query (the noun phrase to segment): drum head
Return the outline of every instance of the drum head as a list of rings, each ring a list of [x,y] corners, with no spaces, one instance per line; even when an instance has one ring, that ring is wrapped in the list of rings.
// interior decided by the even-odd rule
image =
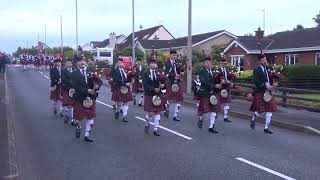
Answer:
[[[215,95],[211,95],[209,100],[210,102],[210,104],[215,105],[219,104],[218,103],[218,100],[216,96]]]

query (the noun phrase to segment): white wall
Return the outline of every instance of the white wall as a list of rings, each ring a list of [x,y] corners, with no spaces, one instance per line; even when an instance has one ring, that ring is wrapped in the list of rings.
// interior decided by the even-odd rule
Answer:
[[[161,26],[156,32],[149,37],[149,40],[155,39],[154,38],[156,35],[159,39],[160,40],[170,40],[175,38],[171,36],[170,33],[167,32],[166,29]]]

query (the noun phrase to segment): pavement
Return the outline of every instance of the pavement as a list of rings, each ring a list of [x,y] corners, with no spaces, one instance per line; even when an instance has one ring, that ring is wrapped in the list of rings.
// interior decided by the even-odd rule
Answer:
[[[198,179],[240,179],[319,179],[320,175],[320,144],[319,137],[312,135],[275,127],[273,135],[263,133],[263,124],[257,124],[256,130],[252,131],[249,127],[249,123],[239,116],[231,116],[233,123],[224,123],[220,114],[216,124],[219,134],[211,134],[207,132],[208,122],[207,116],[202,130],[196,127],[197,117],[193,106],[182,106],[181,113],[182,122],[172,122],[172,115],[167,119],[162,117],[161,122],[160,137],[144,134],[144,126],[143,119],[145,115],[141,107],[129,105],[129,123],[124,123],[120,120],[114,120],[113,115],[110,89],[104,85],[101,90],[97,105],[97,116],[92,133],[95,142],[90,144],[74,137],[75,129],[69,125],[65,125],[62,119],[53,115],[51,104],[49,100],[49,72],[28,71],[24,72],[20,66],[8,66],[7,71],[7,80],[10,102],[8,106],[10,112],[15,112],[11,117],[14,133],[14,144],[16,144],[16,155],[15,159],[17,166],[17,179],[73,180],[130,179],[144,180],[157,179],[191,180]]]

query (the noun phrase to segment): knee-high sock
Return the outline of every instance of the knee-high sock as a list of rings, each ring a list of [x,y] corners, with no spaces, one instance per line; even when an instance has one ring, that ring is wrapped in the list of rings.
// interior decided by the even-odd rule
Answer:
[[[180,105],[181,106],[178,102],[175,106],[175,110],[174,117],[177,117],[180,109]]]
[[[119,112],[120,111],[122,107],[121,106],[118,102],[115,102],[116,112]]]
[[[90,135],[91,127],[93,126],[94,120],[92,119],[88,120],[87,119],[86,125],[86,129],[85,136],[89,136]]]
[[[151,120],[152,116],[151,117],[148,113],[146,116],[146,122],[147,120],[146,125],[150,125],[149,124]]]
[[[260,115],[258,112],[254,112],[254,114],[252,118],[252,121],[254,121],[256,117],[259,117]]]
[[[57,107],[60,113],[61,112],[63,111],[62,103],[59,99],[57,102],[57,106],[59,107]]]
[[[70,108],[70,113],[69,111],[70,119],[73,119],[74,109],[75,108]]]
[[[57,103],[58,102],[54,101],[52,103],[53,108],[57,108]]]
[[[123,113],[123,117],[126,117],[127,116],[128,106],[129,105],[123,105],[122,108]]]
[[[143,94],[140,94],[139,99],[139,104],[142,104],[144,96]]]
[[[210,117],[210,121],[209,128],[214,128],[214,125],[216,117],[216,113],[215,112],[211,112]]]
[[[224,118],[227,118],[228,116],[228,112],[230,108],[230,106],[229,105],[225,105],[224,108]]]
[[[267,112],[266,115],[265,129],[268,129],[271,122],[272,114],[271,112]]]
[[[158,130],[158,129],[160,125],[160,115],[158,114],[159,115],[155,115],[153,116],[154,126],[154,130]]]

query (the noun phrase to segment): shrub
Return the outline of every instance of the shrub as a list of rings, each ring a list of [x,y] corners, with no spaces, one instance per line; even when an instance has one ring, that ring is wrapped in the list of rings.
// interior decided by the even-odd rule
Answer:
[[[320,77],[320,66],[310,65],[290,65],[288,66],[284,66],[283,73],[288,79],[300,78],[313,77]]]

